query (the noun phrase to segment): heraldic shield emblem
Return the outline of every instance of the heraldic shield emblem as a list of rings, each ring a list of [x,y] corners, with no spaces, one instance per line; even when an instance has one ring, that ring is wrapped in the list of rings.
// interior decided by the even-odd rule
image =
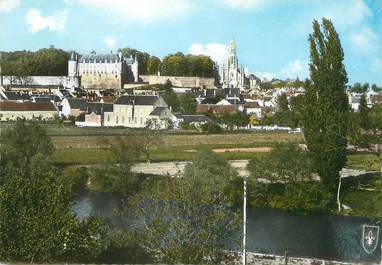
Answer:
[[[379,239],[379,226],[363,225],[362,226],[362,246],[366,253],[371,254],[375,251],[378,245]]]

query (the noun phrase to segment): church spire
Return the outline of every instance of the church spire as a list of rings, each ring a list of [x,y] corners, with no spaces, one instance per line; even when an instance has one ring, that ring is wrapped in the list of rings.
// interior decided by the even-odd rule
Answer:
[[[228,48],[228,68],[237,68],[238,66],[238,62],[236,50],[236,44],[234,39],[232,36],[232,40],[231,38]]]

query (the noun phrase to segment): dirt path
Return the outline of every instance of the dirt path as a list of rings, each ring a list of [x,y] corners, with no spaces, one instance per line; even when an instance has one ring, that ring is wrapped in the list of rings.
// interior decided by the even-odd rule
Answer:
[[[246,148],[215,148],[210,150],[216,153],[234,152],[253,153],[251,152],[258,153],[267,153],[271,151],[273,149],[270,147],[250,147]],[[190,149],[188,150],[183,150],[183,151],[192,153],[196,153],[198,151],[194,149]]]

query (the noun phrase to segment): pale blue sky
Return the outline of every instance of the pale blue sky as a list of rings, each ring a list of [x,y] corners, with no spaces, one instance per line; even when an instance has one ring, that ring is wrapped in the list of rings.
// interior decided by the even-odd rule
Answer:
[[[382,85],[382,0],[158,0],[0,0],[0,51],[23,50],[36,50],[50,45],[67,50],[71,49],[86,53],[94,49],[98,52],[108,52],[123,47],[132,47],[160,57],[176,51],[208,54],[220,62],[225,54],[225,46],[233,35],[237,41],[239,62],[252,72],[262,76],[272,76],[284,78],[308,77],[307,64],[309,60],[309,53],[307,40],[313,18],[319,19],[324,16],[332,19],[340,36],[345,54],[345,63],[350,82],[367,82]]]

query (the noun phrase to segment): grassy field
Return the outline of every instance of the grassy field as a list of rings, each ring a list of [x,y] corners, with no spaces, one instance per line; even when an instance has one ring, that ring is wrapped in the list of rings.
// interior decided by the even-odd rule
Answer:
[[[381,158],[376,154],[353,154],[348,156],[347,166],[350,168],[354,168],[364,170],[372,171],[376,171],[380,170],[380,160]]]
[[[352,209],[349,211],[345,211],[344,213],[349,215],[360,216],[367,216],[373,218],[382,218],[382,196],[380,188],[382,187],[382,180],[380,175],[367,182],[365,187],[375,190],[371,191],[367,190],[361,190],[354,188],[345,192],[342,199],[342,203],[350,207]]]
[[[229,148],[238,147],[256,147],[271,146],[278,142],[284,141],[299,142],[303,141],[303,134],[291,134],[283,132],[247,132],[245,133],[236,133],[214,134],[206,135],[208,134],[194,134],[190,135],[186,134],[167,134],[163,136],[164,146],[168,147],[189,146],[204,146],[218,148],[225,148],[229,145]],[[82,136],[52,136],[53,143],[57,149],[68,148],[105,148],[110,146],[110,143],[115,143],[118,138],[126,139],[128,142],[129,135],[120,136],[116,135],[84,135]]]

